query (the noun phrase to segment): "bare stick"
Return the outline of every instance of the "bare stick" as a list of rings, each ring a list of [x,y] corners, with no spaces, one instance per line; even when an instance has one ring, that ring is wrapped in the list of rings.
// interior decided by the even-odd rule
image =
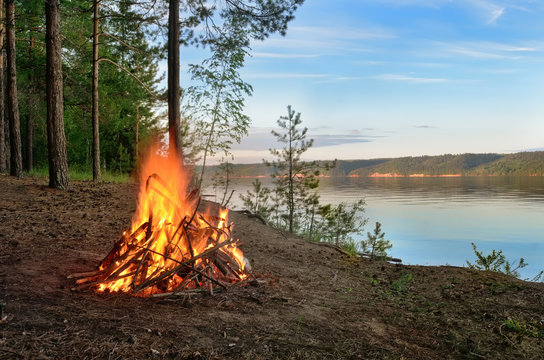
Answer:
[[[220,248],[224,246],[234,242],[230,238],[228,240],[213,247],[196,256],[193,257],[182,263],[178,266],[160,275],[155,279],[147,281],[141,284],[137,291],[139,291],[146,287],[151,283],[155,283],[177,272],[192,263],[201,258],[206,256]]]
[[[104,284],[115,281],[134,275],[134,273],[129,273],[117,277],[105,280],[97,281],[83,284],[71,289],[73,291],[82,290],[90,287],[94,285],[103,284]]]
[[[142,265],[146,258],[152,244],[153,244],[153,240],[151,240],[152,236],[153,228],[152,224],[153,222],[153,212],[151,212],[149,216],[148,223],[150,224],[147,228],[146,234],[145,241],[150,240],[148,245],[139,263],[134,276],[130,285],[134,290],[136,280]]]
[[[94,270],[96,271],[78,273],[74,273],[67,276],[68,279],[75,278],[87,277],[91,277],[100,273],[100,271],[98,270]]]

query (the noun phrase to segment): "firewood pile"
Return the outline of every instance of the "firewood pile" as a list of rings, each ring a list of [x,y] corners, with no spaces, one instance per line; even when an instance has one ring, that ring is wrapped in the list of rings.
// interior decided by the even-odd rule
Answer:
[[[143,297],[171,297],[204,292],[212,293],[255,280],[250,273],[249,265],[239,248],[239,241],[232,238],[232,224],[227,223],[228,210],[221,210],[218,215],[204,214],[198,211],[200,199],[196,190],[190,193],[184,201],[173,202],[167,191],[167,184],[156,174],[152,174],[147,180],[145,189],[149,197],[161,198],[159,203],[167,203],[170,211],[175,211],[171,218],[179,220],[174,221],[156,216],[152,207],[146,220],[135,225],[133,220],[133,231],[125,231],[109,253],[99,264],[96,270],[91,272],[70,274],[69,278],[76,279],[74,290],[94,289],[99,292],[121,292]]]

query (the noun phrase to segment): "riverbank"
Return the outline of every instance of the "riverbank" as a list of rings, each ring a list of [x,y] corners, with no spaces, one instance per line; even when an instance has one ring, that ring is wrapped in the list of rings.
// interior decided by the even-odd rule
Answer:
[[[100,295],[90,292],[71,292],[72,281],[65,277],[71,273],[91,270],[107,253],[123,229],[128,226],[135,207],[136,186],[132,184],[94,184],[90,182],[74,182],[71,191],[63,192],[48,189],[44,178],[16,179],[0,175],[1,198],[0,203],[0,301],[6,303],[0,328],[0,358],[73,358],[280,359],[427,359],[448,358],[461,359],[540,358],[544,350],[542,316],[544,284],[526,282],[494,273],[474,271],[452,266],[404,266],[347,257],[330,248],[318,245],[281,233],[237,212],[231,212],[235,235],[243,242],[242,249],[263,284],[244,287],[212,296],[202,295],[183,300],[140,299],[118,294]]]

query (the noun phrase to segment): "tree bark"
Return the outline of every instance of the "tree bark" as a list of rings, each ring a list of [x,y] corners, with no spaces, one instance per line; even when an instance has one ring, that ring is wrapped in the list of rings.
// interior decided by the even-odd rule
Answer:
[[[138,164],[139,156],[139,125],[140,121],[139,104],[136,109],[136,119],[135,138],[135,143],[134,162],[136,164]]]
[[[100,155],[99,123],[98,94],[98,87],[99,65],[98,52],[99,40],[98,25],[99,21],[98,14],[99,2],[98,0],[94,0],[93,5],[94,9],[93,22],[93,57],[92,90],[92,109],[91,113],[93,137],[92,148],[93,174],[93,180],[97,182],[101,182]]]
[[[34,95],[35,97],[34,88],[35,90],[33,71],[34,71],[33,64],[33,52],[34,38],[31,36],[29,40],[29,47],[28,51],[29,61],[31,67],[31,71],[29,73],[29,85],[27,97],[27,109],[26,122],[27,126],[26,141],[26,162],[25,166],[27,171],[33,171],[33,146],[34,124],[34,116],[35,106]]]
[[[294,228],[294,195],[293,162],[293,143],[292,145],[293,139],[293,120],[294,112],[291,112],[291,108],[289,105],[288,109],[289,127],[289,192],[288,197],[289,195],[289,232],[293,234]]]
[[[6,34],[7,46],[7,100],[10,134],[10,175],[22,178],[22,159],[21,138],[19,112],[16,77],[15,32],[14,7],[14,0],[6,0],[6,20],[7,30]]]
[[[5,71],[4,64],[5,53],[4,46],[5,30],[4,23],[4,0],[0,0],[0,173],[4,173],[7,171],[7,167],[6,160],[7,162],[6,151],[6,121],[4,103],[4,98],[5,94],[4,89],[5,88],[4,83],[4,69]]]
[[[175,151],[178,155],[182,156],[181,144],[182,144],[180,124],[181,120],[180,105],[180,84],[179,77],[180,73],[179,42],[179,0],[169,0],[169,13],[168,36],[168,108],[169,130],[169,145],[170,151]]]
[[[69,187],[69,180],[66,150],[66,143],[64,130],[63,107],[63,92],[62,69],[61,47],[60,30],[60,0],[46,0],[45,4],[46,20],[46,91],[47,113],[48,150],[49,156],[49,186],[53,188],[66,189]]]

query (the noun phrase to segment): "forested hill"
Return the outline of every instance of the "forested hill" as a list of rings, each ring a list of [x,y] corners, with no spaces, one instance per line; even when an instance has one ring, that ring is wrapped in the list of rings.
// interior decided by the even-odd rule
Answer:
[[[473,176],[483,175],[492,176],[510,175],[525,176],[535,175],[544,176],[544,151],[537,152],[523,152],[512,154],[469,154],[409,157],[366,160],[337,160],[337,166],[324,174],[332,176],[359,176],[363,177],[370,176],[431,176],[450,175]],[[232,168],[232,177],[244,177],[267,176],[272,173],[272,169],[267,167],[263,164],[235,164]],[[213,167],[209,172],[215,172],[217,168]]]

